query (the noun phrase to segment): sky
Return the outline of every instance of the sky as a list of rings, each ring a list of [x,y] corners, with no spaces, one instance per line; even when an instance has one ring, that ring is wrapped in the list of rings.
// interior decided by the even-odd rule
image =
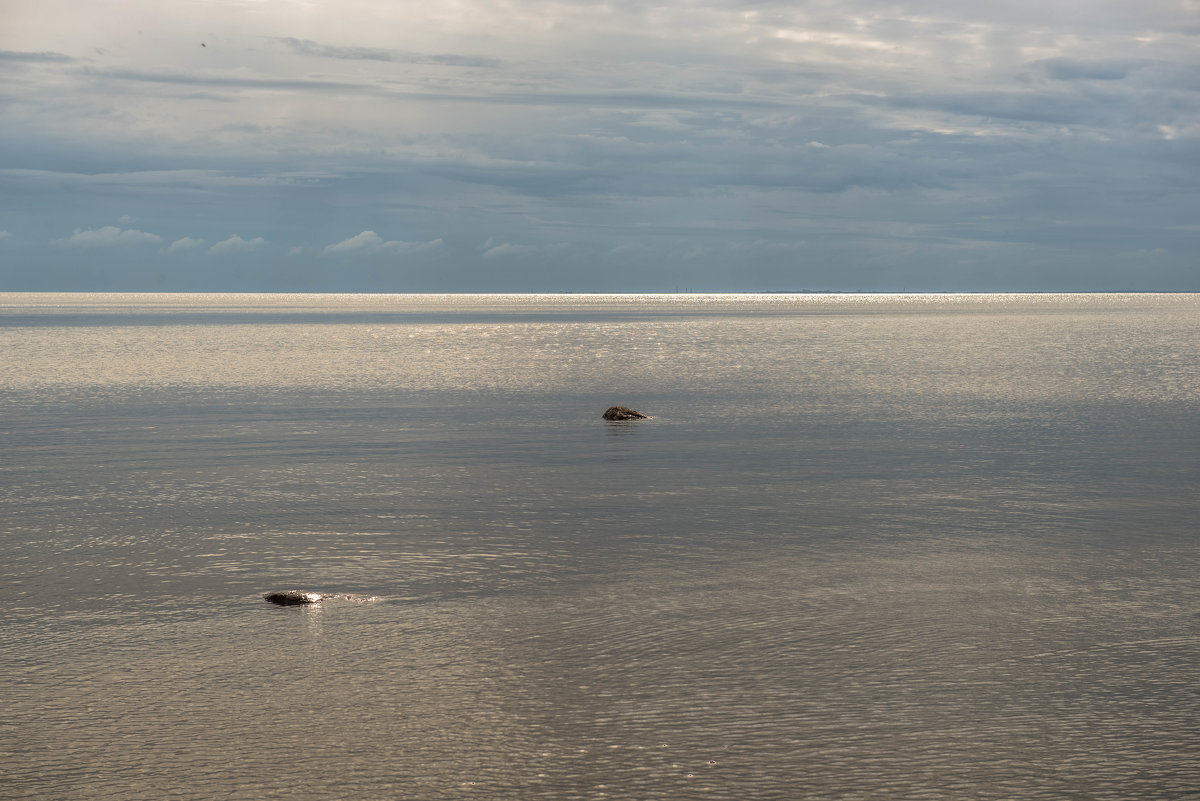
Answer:
[[[849,291],[1200,291],[1200,0],[909,0],[682,0],[667,3],[581,0],[423,0],[417,2],[242,0],[0,0],[0,290],[495,292]]]

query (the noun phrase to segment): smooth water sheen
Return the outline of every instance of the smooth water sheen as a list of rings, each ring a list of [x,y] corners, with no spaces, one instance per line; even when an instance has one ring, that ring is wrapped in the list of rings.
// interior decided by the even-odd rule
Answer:
[[[1200,297],[1192,295],[769,296],[317,296],[0,294],[0,797],[16,799],[1175,799],[1200,797]],[[262,602],[259,592],[292,588],[378,597],[287,609]],[[652,420],[606,424],[599,415],[611,404],[632,405]]]

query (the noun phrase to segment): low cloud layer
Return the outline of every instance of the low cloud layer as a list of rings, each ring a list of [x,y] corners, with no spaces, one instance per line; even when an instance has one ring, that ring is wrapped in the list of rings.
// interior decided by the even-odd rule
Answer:
[[[22,232],[5,245],[22,256],[0,264],[0,288],[67,288],[80,274],[72,254],[88,248],[90,288],[133,288],[152,275],[180,288],[370,289],[378,291],[768,289],[1200,289],[1200,233],[1193,222],[1200,200],[1200,32],[1195,10],[1176,2],[1099,0],[991,5],[922,0],[882,6],[872,0],[799,4],[718,0],[661,5],[554,2],[408,7],[375,6],[354,16],[320,6],[299,22],[290,4],[268,0],[253,9],[212,4],[181,10],[135,1],[140,36],[109,15],[60,0],[13,0],[0,36],[0,97],[9,124],[0,131],[0,229]],[[237,274],[202,267],[203,256],[239,256]],[[68,12],[81,19],[70,31],[51,23]]]
[[[200,247],[204,244],[204,240],[185,236],[173,241],[170,246],[166,248],[166,252],[171,253],[177,253],[192,250]]]
[[[122,247],[151,244],[157,244],[163,240],[160,236],[134,229],[123,229],[113,226],[105,226],[98,229],[90,229],[86,230],[78,229],[70,236],[56,240],[54,244],[67,248],[99,248]]]
[[[247,240],[236,234],[226,239],[216,243],[209,249],[209,253],[217,255],[236,253],[243,253],[258,250],[266,245],[266,241],[262,236]]]
[[[427,242],[407,242],[399,240],[384,241],[382,237],[370,230],[364,230],[359,234],[337,243],[326,246],[323,251],[325,255],[352,254],[368,254],[417,252],[437,247],[444,243],[441,239],[432,240]]]

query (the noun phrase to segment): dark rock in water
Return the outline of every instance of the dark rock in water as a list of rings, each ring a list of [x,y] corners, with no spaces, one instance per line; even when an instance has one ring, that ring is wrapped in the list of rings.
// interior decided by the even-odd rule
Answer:
[[[628,407],[620,406],[613,406],[606,410],[602,418],[609,421],[623,421],[641,419],[646,419],[649,417]]]
[[[344,600],[359,604],[373,602],[379,599],[375,596],[362,596],[349,594],[325,593],[320,593],[296,590],[286,590],[288,591],[265,592],[261,594],[264,600],[279,605],[314,605],[325,601]]]
[[[286,590],[288,591],[270,592],[266,592],[262,593],[263,600],[280,605],[291,605],[314,604],[324,600],[325,596],[319,593],[310,592],[295,590]]]

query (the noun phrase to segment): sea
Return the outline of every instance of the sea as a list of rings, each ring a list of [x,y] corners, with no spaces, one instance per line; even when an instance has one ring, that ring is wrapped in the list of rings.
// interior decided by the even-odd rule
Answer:
[[[1200,799],[1200,294],[316,295],[0,293],[0,799],[331,799],[669,800]],[[274,606],[261,593],[292,588],[331,596],[310,606]],[[620,403],[649,419],[608,423],[602,412]]]

